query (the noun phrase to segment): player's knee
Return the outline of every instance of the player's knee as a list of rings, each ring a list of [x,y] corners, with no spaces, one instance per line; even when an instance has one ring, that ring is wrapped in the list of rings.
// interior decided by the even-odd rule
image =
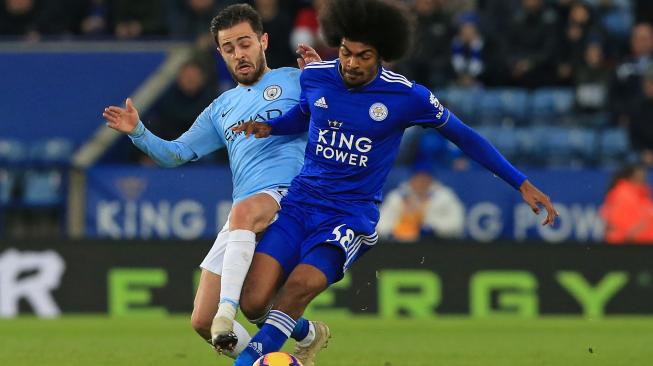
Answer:
[[[291,276],[284,286],[284,291],[285,295],[299,300],[304,302],[308,302],[320,293],[325,288],[326,284],[323,278],[319,278],[318,276]]]
[[[253,230],[256,222],[256,218],[255,209],[249,202],[240,202],[234,206],[231,211],[229,221],[230,219],[230,230],[239,229],[249,230]]]
[[[195,311],[192,312],[191,319],[191,325],[193,329],[197,332],[201,334],[202,333],[209,332],[212,324],[212,318],[208,317],[209,316],[202,315]]]
[[[240,303],[240,307],[242,312],[247,319],[253,320],[258,319],[266,315],[266,313],[269,309],[269,304],[268,300],[263,296],[248,291],[244,288],[241,296]]]

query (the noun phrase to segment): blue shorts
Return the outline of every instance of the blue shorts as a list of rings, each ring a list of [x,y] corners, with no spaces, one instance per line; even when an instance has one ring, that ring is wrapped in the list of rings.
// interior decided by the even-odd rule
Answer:
[[[298,264],[312,265],[324,273],[330,285],[342,279],[344,273],[356,260],[376,243],[378,238],[375,229],[378,218],[378,211],[375,206],[365,207],[355,211],[356,215],[340,210],[331,210],[296,201],[286,196],[282,202],[277,220],[268,227],[262,239],[256,247],[256,252],[265,253],[276,259],[281,264],[286,278]]]

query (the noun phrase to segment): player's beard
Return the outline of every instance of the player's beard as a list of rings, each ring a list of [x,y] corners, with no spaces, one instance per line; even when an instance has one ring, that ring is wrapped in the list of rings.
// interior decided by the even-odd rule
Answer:
[[[371,82],[374,78],[365,78],[365,73],[361,71],[355,71],[347,69],[341,64],[340,71],[342,76],[345,83],[348,87],[359,87]]]
[[[262,48],[261,49],[256,62],[255,65],[247,61],[243,62],[239,62],[235,65],[234,69],[230,69],[230,72],[233,78],[239,83],[245,85],[251,85],[255,83],[260,79],[266,68],[266,61],[264,52]],[[246,64],[251,66],[255,69],[247,75],[238,74],[237,70],[241,65]]]

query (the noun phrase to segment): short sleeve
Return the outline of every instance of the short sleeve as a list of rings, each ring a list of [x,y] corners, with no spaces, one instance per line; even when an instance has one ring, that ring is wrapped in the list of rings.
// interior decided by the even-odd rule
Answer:
[[[440,103],[433,93],[423,86],[419,84],[414,84],[411,103],[412,106],[411,111],[412,114],[407,127],[416,125],[424,127],[440,128],[448,122],[450,115],[450,111]]]
[[[221,148],[225,147],[224,139],[218,133],[212,122],[211,114],[213,104],[211,104],[197,117],[190,129],[180,136],[176,141],[182,143],[188,147],[197,155],[197,159]]]
[[[303,70],[300,76],[300,96],[299,103],[301,110],[306,116],[311,114],[308,102],[306,97],[306,93],[307,85],[310,84],[308,73],[309,75],[310,71],[308,70]]]

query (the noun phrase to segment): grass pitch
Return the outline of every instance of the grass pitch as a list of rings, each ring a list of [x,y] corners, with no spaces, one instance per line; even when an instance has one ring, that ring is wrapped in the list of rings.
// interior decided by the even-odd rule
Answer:
[[[334,334],[329,347],[320,354],[318,366],[446,366],[480,365],[512,366],[549,365],[622,365],[633,366],[653,364],[653,318],[615,317],[599,320],[588,320],[577,318],[547,317],[534,320],[503,319],[499,320],[477,320],[466,318],[410,319],[384,320],[376,318],[357,317],[353,318],[326,318]],[[180,316],[158,319],[123,318],[115,319],[99,316],[66,317],[53,320],[42,320],[29,317],[0,321],[0,366],[45,365],[51,366],[130,365],[206,365],[229,366],[231,360],[217,356],[191,330],[188,317]]]

